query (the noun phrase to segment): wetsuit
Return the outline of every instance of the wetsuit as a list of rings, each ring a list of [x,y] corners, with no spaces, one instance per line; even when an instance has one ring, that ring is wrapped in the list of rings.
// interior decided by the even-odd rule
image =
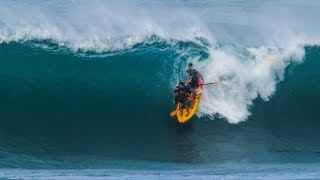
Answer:
[[[182,108],[185,108],[187,104],[191,103],[190,102],[188,98],[188,95],[185,93],[181,93],[177,96],[175,96],[175,104],[176,104],[180,103]]]
[[[190,94],[192,93],[190,86],[185,86],[182,88],[181,89],[178,85],[176,88],[180,91],[180,93],[184,92]]]
[[[189,70],[189,69],[186,71],[188,75],[188,81],[190,82],[190,86],[193,88],[198,88],[199,85],[198,78],[201,77],[201,74],[197,71],[195,69]]]

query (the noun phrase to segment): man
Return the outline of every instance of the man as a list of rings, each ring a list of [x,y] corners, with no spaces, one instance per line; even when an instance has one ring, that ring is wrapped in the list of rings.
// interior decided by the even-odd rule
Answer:
[[[179,91],[184,92],[188,94],[191,94],[192,92],[191,88],[189,87],[191,86],[187,86],[183,83],[185,82],[179,82],[178,86],[176,87]]]
[[[192,110],[193,107],[195,102],[194,103],[194,99],[196,96],[197,95],[195,89],[191,88],[190,85],[186,85],[182,82],[179,82],[179,84],[176,88],[181,92],[179,93],[185,93],[187,94],[190,101],[190,103],[189,108],[190,106]]]
[[[188,64],[188,69],[186,71],[188,76],[187,78],[187,82],[190,83],[191,88],[193,89],[197,89],[199,85],[199,81],[198,83],[199,78],[202,78],[203,81],[203,77],[202,76],[197,70],[193,69],[193,64],[191,63]]]
[[[180,89],[175,89],[177,90],[174,90],[175,96],[175,104],[177,105],[179,104],[178,108],[181,116],[182,114],[183,116],[183,109],[185,108],[187,112],[186,116],[190,115],[189,114],[189,112],[190,100],[188,99],[189,95],[183,91],[178,90]]]

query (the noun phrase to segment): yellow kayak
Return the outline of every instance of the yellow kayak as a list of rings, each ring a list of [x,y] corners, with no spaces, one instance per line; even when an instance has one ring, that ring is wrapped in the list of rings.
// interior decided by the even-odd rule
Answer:
[[[180,110],[178,109],[179,105],[178,103],[177,110],[177,115],[176,115],[179,122],[180,123],[185,123],[191,119],[195,114],[197,110],[201,99],[202,94],[200,91],[200,94],[199,92],[194,100],[194,105],[192,109],[190,107],[189,110],[189,114],[190,115],[186,116],[187,112],[186,108],[183,108],[183,112],[181,116],[180,114]]]

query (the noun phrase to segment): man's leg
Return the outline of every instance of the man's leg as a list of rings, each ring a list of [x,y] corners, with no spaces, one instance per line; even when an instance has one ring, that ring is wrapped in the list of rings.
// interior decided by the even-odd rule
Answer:
[[[182,117],[183,113],[183,104],[181,103],[179,103],[179,108],[180,114]]]
[[[186,113],[187,111],[186,116],[190,115],[189,114],[189,105],[186,105]]]

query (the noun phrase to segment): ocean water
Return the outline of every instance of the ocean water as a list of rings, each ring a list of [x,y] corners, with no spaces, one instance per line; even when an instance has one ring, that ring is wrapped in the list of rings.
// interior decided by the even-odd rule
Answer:
[[[250,0],[207,1],[183,0],[83,1],[73,1],[14,0],[0,1],[0,178],[17,179],[217,179],[301,179],[318,178],[320,174],[320,124],[318,115],[320,104],[320,39],[318,22],[320,2],[313,0],[307,1],[273,0],[265,2]],[[197,70],[203,74],[205,82],[221,81],[220,85],[206,85],[197,115],[187,124],[182,125],[168,115],[175,107],[173,100],[173,89],[179,80],[185,80],[185,70],[188,62],[193,62]]]

